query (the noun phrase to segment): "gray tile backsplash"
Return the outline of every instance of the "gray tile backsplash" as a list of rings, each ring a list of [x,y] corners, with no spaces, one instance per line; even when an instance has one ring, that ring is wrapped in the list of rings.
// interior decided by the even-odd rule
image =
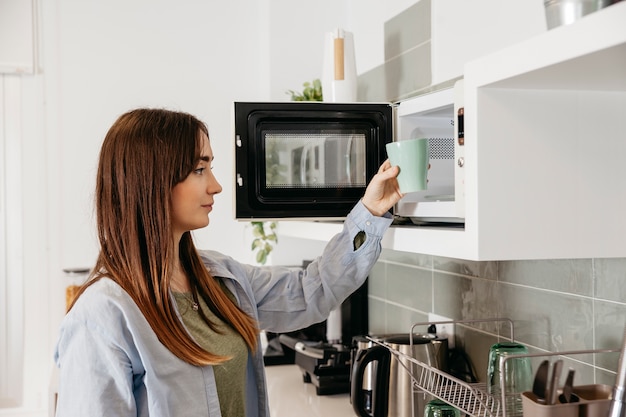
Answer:
[[[390,59],[383,65],[375,68],[359,76],[357,82],[357,97],[359,101],[374,102],[393,102],[414,95],[425,88],[431,85],[431,68],[430,64],[431,50],[431,42],[426,42],[402,54]]]
[[[384,49],[385,61],[390,60],[416,47],[431,40],[431,0],[422,0],[413,5],[384,24],[384,30],[385,40]]]
[[[357,83],[357,97],[359,101],[378,102],[391,102],[415,95],[431,85],[432,79],[431,54],[431,0],[421,0],[385,23],[384,28],[384,63],[368,72],[359,75]]]
[[[370,334],[382,334],[408,332],[412,323],[428,321],[428,313],[432,312],[456,320],[507,318],[512,320],[516,340],[527,345],[533,353],[577,350],[616,349],[621,347],[626,321],[626,292],[622,289],[626,271],[626,259],[531,260],[490,262],[475,262],[388,250],[384,250],[371,273],[369,300]],[[457,345],[467,353],[477,370],[482,371],[486,365],[486,356],[490,345],[503,338],[510,339],[510,324],[504,322],[456,325]],[[578,383],[614,383],[619,353],[572,355],[568,358],[580,373]]]
[[[577,259],[572,260],[526,261],[512,261],[501,265],[501,279],[513,284],[523,284],[530,285],[534,287],[579,295],[592,296],[593,292],[592,282],[587,278],[592,275],[593,263],[591,259]]]
[[[626,282],[626,259],[622,258],[613,258],[611,259],[601,259],[595,260],[593,267],[595,271],[597,279],[594,283],[594,288],[595,296],[610,301],[622,301],[626,299],[626,285],[623,284]]]
[[[390,302],[417,310],[431,311],[432,307],[432,300],[433,286],[432,271],[418,267],[390,263],[387,265],[385,277],[386,283],[386,299]]]

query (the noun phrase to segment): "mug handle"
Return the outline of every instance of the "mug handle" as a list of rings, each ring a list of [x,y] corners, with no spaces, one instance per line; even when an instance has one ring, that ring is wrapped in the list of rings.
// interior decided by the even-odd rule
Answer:
[[[351,381],[351,403],[356,414],[361,417],[387,417],[389,397],[389,385],[391,354],[387,348],[378,345],[362,351],[357,356],[352,370]],[[373,361],[377,361],[376,375],[374,375],[374,383],[372,395],[372,413],[370,414],[364,407],[365,402],[364,393],[362,389],[364,372],[368,364]]]

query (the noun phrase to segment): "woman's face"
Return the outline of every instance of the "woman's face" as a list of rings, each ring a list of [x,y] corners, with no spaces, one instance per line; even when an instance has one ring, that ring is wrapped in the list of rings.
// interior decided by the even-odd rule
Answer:
[[[214,195],[220,193],[223,189],[213,174],[212,169],[213,153],[207,136],[202,133],[202,147],[201,156],[195,169],[181,182],[174,186],[171,199],[172,209],[172,229],[175,237],[180,238],[184,232],[204,227],[209,224],[209,214],[212,210],[214,199]]]

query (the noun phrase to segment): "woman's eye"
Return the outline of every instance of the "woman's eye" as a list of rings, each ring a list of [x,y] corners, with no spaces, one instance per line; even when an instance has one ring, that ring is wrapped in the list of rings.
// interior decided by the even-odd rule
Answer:
[[[198,167],[195,171],[194,169],[194,173],[201,175],[204,172],[205,168],[203,167],[199,168]]]

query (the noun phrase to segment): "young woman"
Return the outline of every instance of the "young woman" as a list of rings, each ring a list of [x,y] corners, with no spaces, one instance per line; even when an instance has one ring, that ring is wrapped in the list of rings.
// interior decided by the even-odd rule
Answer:
[[[259,328],[278,333],[300,329],[320,321],[362,284],[379,255],[381,238],[392,221],[387,211],[401,198],[396,179],[399,170],[385,161],[344,223],[343,231],[329,242],[322,256],[301,271],[278,267],[258,267],[242,264],[218,252],[196,250],[190,231],[207,226],[215,195],[223,190],[211,171],[213,156],[206,126],[190,114],[156,109],[136,109],[121,116],[107,132],[100,154],[95,200],[101,250],[92,273],[62,322],[55,358],[60,371],[57,417],[128,416],[268,416],[268,409],[262,353],[259,344]]]

